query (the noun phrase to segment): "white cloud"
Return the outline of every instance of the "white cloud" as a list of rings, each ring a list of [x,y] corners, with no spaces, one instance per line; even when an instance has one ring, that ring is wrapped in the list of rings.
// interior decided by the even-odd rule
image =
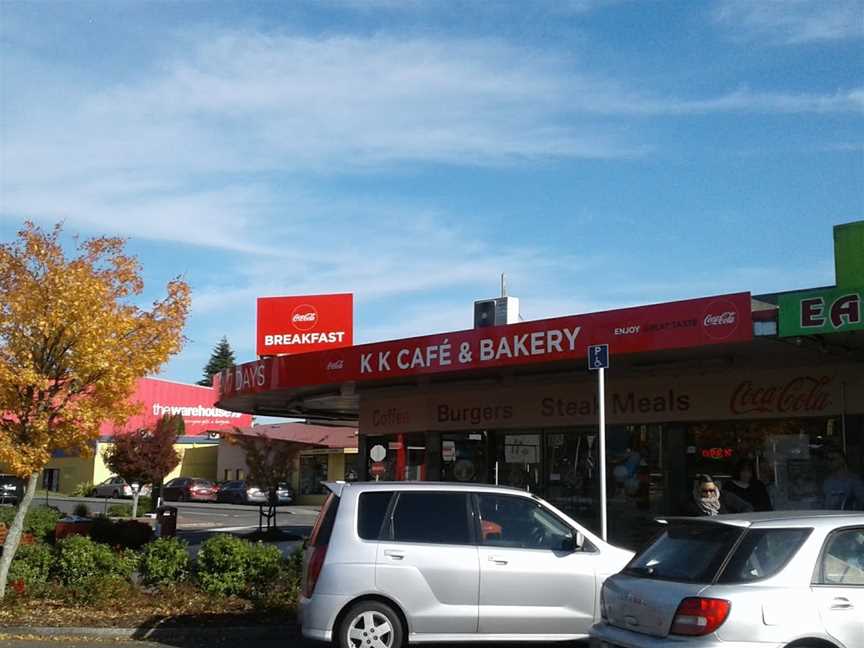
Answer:
[[[864,37],[864,2],[860,0],[724,0],[715,7],[714,18],[733,32],[737,38],[774,45],[790,45],[858,38]]]

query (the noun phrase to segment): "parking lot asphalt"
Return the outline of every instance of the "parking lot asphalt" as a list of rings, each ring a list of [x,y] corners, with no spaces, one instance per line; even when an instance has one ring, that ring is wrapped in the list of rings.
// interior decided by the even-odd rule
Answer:
[[[198,531],[220,532],[251,531],[258,527],[259,515],[259,506],[201,502],[170,502],[166,504],[178,508],[178,530],[191,533]],[[65,513],[71,514],[79,503],[86,505],[91,513],[106,513],[113,504],[131,504],[131,500],[60,496],[34,499],[34,505],[47,504],[58,508]],[[309,528],[314,524],[318,509],[311,506],[279,506],[277,510],[276,522],[278,526]]]

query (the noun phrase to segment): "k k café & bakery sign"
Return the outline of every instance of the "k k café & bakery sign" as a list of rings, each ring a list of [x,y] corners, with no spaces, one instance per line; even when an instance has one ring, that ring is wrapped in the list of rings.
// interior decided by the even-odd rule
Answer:
[[[466,370],[501,367],[584,358],[590,344],[608,344],[614,361],[614,355],[748,341],[752,339],[751,302],[749,292],[557,318],[370,344],[318,353],[269,359],[240,366],[222,376],[220,391],[222,396],[345,382],[394,378]]]
[[[266,297],[257,299],[257,354],[261,356],[298,353],[351,346],[353,330],[353,294],[331,294],[284,297]]]
[[[820,416],[841,414],[843,383],[850,413],[864,413],[864,378],[857,367],[849,366],[816,370],[749,372],[740,374],[692,375],[636,380],[615,380],[611,373],[607,386],[607,416],[610,423],[625,424]],[[360,433],[365,434],[385,434],[394,432],[596,425],[598,412],[596,385],[592,380],[569,384],[530,384],[490,389],[464,389],[390,398],[362,397],[360,411]]]

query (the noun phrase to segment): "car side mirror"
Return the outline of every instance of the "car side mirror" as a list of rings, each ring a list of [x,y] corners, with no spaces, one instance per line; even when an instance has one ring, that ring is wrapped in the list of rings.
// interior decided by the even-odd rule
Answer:
[[[584,543],[584,538],[581,533],[574,532],[564,538],[561,549],[563,551],[572,553],[581,550]]]

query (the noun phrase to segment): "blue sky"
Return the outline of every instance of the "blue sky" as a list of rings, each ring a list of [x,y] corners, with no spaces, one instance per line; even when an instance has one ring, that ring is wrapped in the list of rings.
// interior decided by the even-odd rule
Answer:
[[[831,225],[864,218],[864,1],[803,1],[515,0],[511,1],[299,0],[291,2],[0,2],[0,239],[9,240],[26,217],[47,224],[63,219],[70,234],[123,234],[143,263],[151,296],[172,276],[183,275],[194,288],[187,347],[164,369],[166,378],[195,381],[220,335],[227,334],[240,360],[253,360],[255,296],[354,291],[356,303],[355,339],[360,342],[470,327],[473,299],[495,296],[502,271],[528,319],[740,290],[767,292],[833,283]]]

